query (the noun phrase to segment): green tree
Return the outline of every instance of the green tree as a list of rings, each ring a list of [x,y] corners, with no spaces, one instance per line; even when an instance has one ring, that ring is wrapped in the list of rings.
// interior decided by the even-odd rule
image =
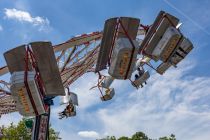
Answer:
[[[104,139],[107,140],[117,140],[115,136],[108,136]]]
[[[136,132],[132,137],[131,139],[134,140],[149,140],[147,136],[147,135],[142,132]]]
[[[123,136],[118,139],[119,140],[132,140],[130,138]]]
[[[17,125],[15,125],[12,123],[7,127],[2,126],[1,129],[2,127],[2,132],[3,136],[4,137],[0,138],[2,140],[31,140],[31,136],[32,132],[31,134],[32,129],[31,125],[29,121],[25,119],[21,120]],[[50,140],[56,140],[60,139],[59,137],[59,133],[57,132],[50,126],[49,131],[49,136]]]
[[[167,136],[159,138],[159,140],[176,140],[175,136],[176,135],[172,134],[168,137],[165,137]]]
[[[49,133],[49,140],[57,140],[61,139],[59,136],[59,132],[56,132],[51,126],[50,124]]]
[[[114,137],[116,139],[110,139],[110,136],[108,136],[105,138],[100,140],[152,140],[152,139],[148,137],[145,133],[141,132],[135,132],[137,133],[133,134],[131,138],[124,136],[121,137],[117,139]],[[164,136],[165,137],[160,137],[159,140],[176,140],[175,136],[176,135],[172,134],[168,137]]]
[[[13,123],[9,124],[11,125],[7,127],[2,127],[2,132],[3,136],[2,140],[20,140],[18,139],[30,140],[31,136],[31,132],[30,134],[25,126],[24,121],[21,121],[17,124],[19,125],[14,125]]]

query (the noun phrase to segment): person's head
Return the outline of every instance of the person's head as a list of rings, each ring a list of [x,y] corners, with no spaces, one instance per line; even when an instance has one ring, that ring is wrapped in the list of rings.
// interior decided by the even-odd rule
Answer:
[[[135,74],[135,78],[138,78],[138,76],[139,75]]]

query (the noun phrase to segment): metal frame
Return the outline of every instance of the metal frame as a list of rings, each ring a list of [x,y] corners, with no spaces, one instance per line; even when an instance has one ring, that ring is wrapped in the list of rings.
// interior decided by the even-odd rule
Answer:
[[[60,71],[61,77],[66,77],[62,79],[63,81],[64,87],[68,87],[70,85],[80,77],[84,74],[88,72],[94,72],[95,70],[94,66],[96,63],[96,59],[98,55],[99,51],[99,44],[101,40],[103,35],[103,31],[98,31],[90,33],[79,35],[74,37],[67,41],[63,43],[56,45],[53,46],[54,51],[56,55],[57,64],[58,64]],[[7,89],[6,86],[9,86],[9,83],[4,82],[0,82],[1,86],[0,87],[0,104],[4,104],[6,102],[2,102],[5,101],[9,102],[13,101],[12,97],[9,92],[10,92],[8,87]],[[15,112],[17,111],[15,107],[16,106],[10,106],[14,104],[6,104],[4,111],[0,111],[0,115],[2,114]],[[0,68],[0,76],[7,74],[9,71],[7,66],[5,66]],[[139,28],[137,35],[144,35],[146,31],[144,28]],[[73,50],[74,46],[76,48],[74,52]],[[65,66],[64,67],[64,62],[66,62]],[[62,68],[64,70],[61,72]],[[36,65],[34,62],[34,66]]]

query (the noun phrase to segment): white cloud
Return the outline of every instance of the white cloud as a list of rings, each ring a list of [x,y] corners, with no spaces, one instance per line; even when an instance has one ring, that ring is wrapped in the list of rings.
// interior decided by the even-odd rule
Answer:
[[[191,76],[183,77],[188,74],[190,69],[192,69],[192,66],[187,67],[193,63],[184,63],[181,68],[177,69],[173,69],[168,72],[163,76],[160,76],[156,74],[152,75],[150,80],[148,81],[148,85],[138,91],[132,91],[128,93],[120,93],[123,94],[127,94],[127,96],[119,97],[119,99],[108,107],[103,109],[100,109],[97,113],[97,115],[101,120],[100,124],[103,124],[103,131],[108,133],[110,135],[114,135],[118,136],[127,135],[129,136],[137,131],[142,131],[146,133],[149,137],[156,138],[173,133],[177,136],[177,139],[182,140],[190,139],[193,140],[199,140],[197,139],[207,140],[209,139],[210,129],[210,106],[209,102],[210,98],[210,89],[209,85],[210,81],[210,77],[197,77]]]
[[[93,139],[105,137],[107,135],[111,135],[120,136],[125,135],[129,136],[138,131],[142,131],[152,138],[156,138],[174,133],[179,140],[184,140],[188,139],[193,140],[208,140],[210,132],[210,102],[209,104],[210,96],[210,89],[209,85],[210,81],[210,77],[202,77],[190,75],[192,69],[196,68],[196,64],[191,63],[195,61],[188,62],[184,62],[176,69],[174,68],[168,71],[165,75],[161,76],[157,74],[152,74],[147,86],[142,89],[134,90],[130,84],[128,85],[126,81],[120,81],[113,83],[116,91],[116,96],[110,102],[100,102],[99,95],[91,93],[88,89],[96,82],[96,77],[91,74],[87,75],[80,79],[71,87],[72,91],[79,94],[80,105],[78,109],[77,116],[72,118],[61,120],[57,119],[57,113],[62,107],[52,109],[52,119],[51,117],[52,124],[56,131],[60,131],[60,136],[65,140],[69,139],[70,135],[74,140]],[[79,131],[84,129],[96,130],[98,131]],[[93,81],[86,81],[91,78]]]
[[[72,92],[75,92],[78,96],[79,105],[79,109],[87,109],[87,108],[97,104],[100,103],[100,95],[97,89],[89,90],[89,89],[97,84],[97,75],[90,73],[89,73],[80,78],[72,85],[71,86]]]
[[[11,19],[17,20],[17,21],[30,23],[34,25],[49,25],[49,21],[46,17],[45,19],[39,16],[34,17],[33,18],[29,12],[25,11],[18,10],[14,8],[13,9],[9,9],[5,8],[4,11],[6,18]]]
[[[9,126],[11,122],[12,123],[13,121],[13,124],[17,124],[22,118],[22,116],[18,113],[17,112],[13,113],[4,115],[1,116],[0,121],[0,128],[3,124],[5,126]]]
[[[78,132],[78,135],[85,138],[99,138],[99,134],[97,132],[93,131],[82,131]]]
[[[3,28],[0,24],[0,31],[3,31]]]
[[[69,132],[64,131],[60,132],[63,139],[68,139],[67,133],[72,135],[79,130],[84,129],[84,126],[92,130],[97,130],[97,134],[102,138],[107,135],[124,136],[129,136],[138,131],[142,131],[152,138],[156,138],[174,133],[179,140],[184,140],[188,139],[195,140],[208,140],[210,132],[210,102],[209,104],[210,96],[210,89],[209,85],[210,81],[210,77],[201,77],[190,75],[192,69],[196,68],[194,61],[189,62],[185,62],[179,65],[177,69],[173,68],[168,71],[165,75],[161,76],[157,74],[153,73],[147,85],[142,89],[136,90],[126,81],[115,81],[112,87],[115,87],[116,95],[110,102],[100,102],[99,96],[95,93],[94,98],[88,89],[95,83],[96,75],[93,81],[86,81],[94,75],[87,75],[78,80],[78,84],[74,84],[71,88],[73,92],[77,91],[80,102],[80,109],[79,107],[77,117],[64,120],[56,125],[57,130],[66,130]],[[87,139],[90,134],[85,131],[79,131],[84,133],[78,133],[79,136],[74,135],[75,140]],[[90,107],[94,110],[89,110]]]

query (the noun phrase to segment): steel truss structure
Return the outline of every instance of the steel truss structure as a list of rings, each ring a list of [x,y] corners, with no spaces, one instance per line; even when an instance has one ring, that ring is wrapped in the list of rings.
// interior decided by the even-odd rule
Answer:
[[[79,35],[75,37],[72,38],[64,43],[53,46],[56,56],[57,64],[58,64],[64,87],[67,87],[85,73],[88,72],[93,71],[93,66],[95,63],[96,58],[98,51],[99,45],[98,45],[100,40],[102,36],[102,32],[94,32],[92,33]],[[11,84],[2,80],[0,82],[0,111],[0,115],[5,114],[6,114],[17,111],[13,98],[11,96],[9,88]],[[0,76],[1,76],[8,73],[8,68],[9,67],[5,66],[0,68]]]
[[[98,53],[100,45],[99,44],[101,40],[103,33],[102,31],[98,32],[94,32],[86,34],[78,35],[63,43],[56,45],[53,46],[56,56],[57,64],[58,64],[64,87],[68,87],[70,85],[80,77],[87,72],[94,72],[94,66],[96,63]],[[0,106],[5,107],[0,109],[0,115],[6,114],[17,111],[15,107],[15,103],[12,104],[13,100],[11,96],[10,97],[9,83],[2,80],[0,82],[1,86],[0,87]],[[0,76],[7,74],[9,72],[7,66],[5,66],[0,68]],[[140,35],[144,34],[144,30],[140,27],[138,34]]]
[[[53,46],[53,48],[56,58],[57,63],[62,81],[63,87],[67,88],[81,76],[88,72],[95,72],[99,73],[99,80],[97,87],[102,87],[102,82],[104,79],[103,75],[100,75],[100,73],[96,66],[98,57],[100,50],[101,42],[105,31],[97,31],[95,32],[89,33],[75,36],[63,43],[59,44]],[[169,57],[167,57],[167,60],[162,61],[162,64],[158,68],[154,68],[149,61],[152,59],[156,59],[151,52],[154,48],[149,47],[153,45],[157,45],[157,40],[153,39],[154,35],[158,33],[159,28],[162,28],[160,32],[165,31],[170,25],[175,29],[179,21],[178,19],[162,11],[161,11],[152,25],[143,25],[138,22],[137,36],[130,38],[129,34],[123,24],[120,18],[117,18],[116,23],[113,27],[114,33],[112,40],[111,47],[113,47],[117,36],[121,35],[119,36],[127,37],[133,48],[134,48],[133,40],[141,42],[141,48],[138,53],[142,55],[140,66],[142,67],[145,63],[147,65],[159,73],[162,74],[164,70],[169,68],[173,63],[168,63]],[[17,111],[15,105],[15,101],[12,99],[10,91],[10,83],[0,80],[0,116],[6,114]],[[7,66],[5,66],[0,68],[0,76],[7,74],[9,70]],[[176,62],[174,66],[184,58],[188,54],[190,50],[181,50],[181,53],[184,53],[184,57]],[[175,56],[177,56],[177,50],[174,51],[171,49],[170,55],[173,51],[173,61],[177,60]],[[179,39],[177,44],[183,41],[188,40],[182,37]],[[109,57],[108,65],[110,66],[110,55]],[[127,75],[126,73],[125,79],[127,79]],[[157,34],[158,39],[160,40],[160,38]],[[128,24],[133,24],[132,22]],[[180,30],[177,28],[178,32]],[[165,22],[163,26],[163,22]],[[140,39],[137,38],[140,37]]]

